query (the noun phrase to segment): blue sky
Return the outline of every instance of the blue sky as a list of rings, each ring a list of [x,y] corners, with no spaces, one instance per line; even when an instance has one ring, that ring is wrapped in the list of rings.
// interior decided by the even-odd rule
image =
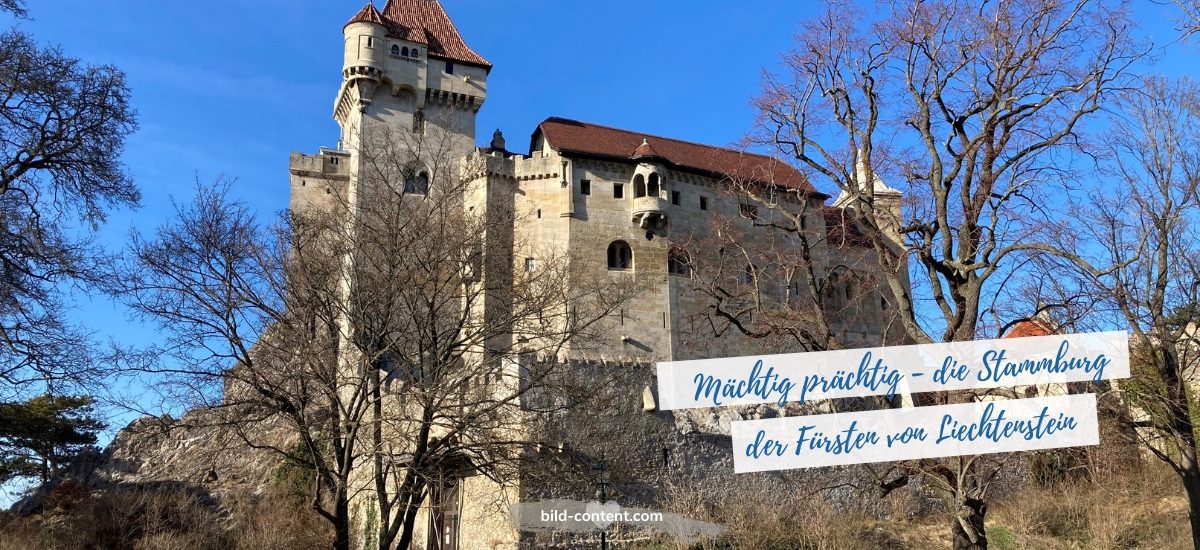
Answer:
[[[145,194],[141,210],[115,213],[103,231],[104,242],[114,250],[123,246],[130,228],[151,229],[170,215],[170,199],[188,200],[197,178],[206,182],[222,175],[238,178],[234,193],[268,217],[286,207],[288,153],[335,145],[338,133],[329,113],[340,81],[341,27],[362,5],[362,0],[211,0],[202,2],[31,0],[31,20],[19,22],[41,42],[60,45],[67,53],[94,63],[112,63],[127,73],[141,127],[129,141],[124,160]],[[523,150],[536,123],[548,116],[563,116],[706,143],[726,144],[737,140],[751,123],[750,99],[757,92],[762,71],[774,67],[780,54],[787,49],[800,22],[817,4],[793,0],[595,1],[535,0],[507,3],[490,0],[444,0],[444,4],[468,43],[496,66],[489,77],[489,97],[478,118],[479,141],[486,141],[497,126],[505,132],[510,149]],[[1133,5],[1143,33],[1163,45],[1152,62],[1154,71],[1176,76],[1194,66],[1200,46],[1173,44],[1172,8],[1145,1]],[[136,344],[152,341],[153,331],[127,319],[124,311],[106,301],[78,297],[80,320],[100,337]]]
[[[90,2],[41,0],[29,3],[31,20],[19,23],[42,42],[61,45],[65,52],[95,63],[112,63],[127,73],[141,128],[129,141],[124,158],[145,196],[141,210],[115,213],[104,230],[104,240],[114,248],[122,246],[131,226],[149,230],[170,214],[170,199],[187,200],[197,179],[208,182],[221,174],[237,178],[236,194],[268,216],[286,207],[288,153],[336,145],[338,131],[331,117],[332,101],[340,83],[343,23],[362,7],[363,1],[213,0],[202,2]],[[489,97],[478,118],[479,140],[486,142],[495,128],[502,128],[512,149],[525,148],[536,123],[549,116],[563,116],[722,145],[737,139],[753,117],[749,105],[763,67],[772,63],[787,46],[807,4],[796,2],[692,2],[686,11],[673,2],[592,2],[534,1],[508,5],[486,0],[447,0],[443,3],[468,43],[496,66],[489,77]],[[80,298],[81,316],[101,336],[137,343],[153,336],[106,301]]]

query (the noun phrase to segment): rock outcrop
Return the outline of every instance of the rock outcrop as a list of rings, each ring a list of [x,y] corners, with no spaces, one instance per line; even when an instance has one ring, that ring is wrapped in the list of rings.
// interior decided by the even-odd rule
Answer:
[[[295,446],[295,439],[288,427],[278,420],[265,420],[241,428],[222,421],[221,411],[214,409],[195,409],[178,419],[150,417],[140,418],[119,431],[105,451],[90,478],[95,483],[141,483],[165,481],[184,483],[202,488],[218,499],[229,496],[260,494],[272,481],[282,462],[282,456],[274,449],[287,450]]]

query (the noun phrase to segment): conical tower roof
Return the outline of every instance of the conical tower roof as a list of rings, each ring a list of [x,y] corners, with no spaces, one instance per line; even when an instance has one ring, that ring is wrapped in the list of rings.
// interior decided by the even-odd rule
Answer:
[[[346,23],[346,25],[363,22],[377,24],[386,26],[381,14],[375,7],[373,2],[368,2],[361,10]]]
[[[642,144],[639,145],[634,152],[631,158],[635,159],[648,158],[662,158],[649,143],[647,138],[643,138]]]

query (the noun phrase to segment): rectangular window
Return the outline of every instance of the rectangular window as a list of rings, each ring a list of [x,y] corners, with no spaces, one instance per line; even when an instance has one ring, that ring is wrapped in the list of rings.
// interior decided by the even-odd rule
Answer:
[[[367,37],[366,40],[366,47],[369,48],[373,48],[373,38],[371,37]]]
[[[672,191],[671,196],[671,201],[673,205],[679,205],[681,201],[681,192],[677,191]]]
[[[445,73],[448,74],[454,74],[455,67],[453,62],[451,62],[447,61],[445,65]]]
[[[525,258],[524,264],[524,268],[525,272],[529,273],[534,271],[535,267],[535,258]]]
[[[623,190],[623,184],[614,184],[613,191],[613,199],[622,199],[624,195]]]
[[[743,203],[739,205],[739,212],[742,217],[747,219],[758,220],[758,210],[756,205],[752,205]]]
[[[699,199],[699,204],[700,210],[707,210],[708,208],[708,202],[707,197],[701,196]]]
[[[591,195],[591,184],[590,180],[585,179],[580,181],[580,195]]]

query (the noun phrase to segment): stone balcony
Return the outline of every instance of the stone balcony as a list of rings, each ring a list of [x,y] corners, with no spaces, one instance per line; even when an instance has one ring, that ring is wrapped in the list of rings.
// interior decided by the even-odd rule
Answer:
[[[633,206],[632,221],[640,227],[649,230],[664,229],[667,223],[666,200],[660,197],[654,196],[644,196],[633,199]]]

